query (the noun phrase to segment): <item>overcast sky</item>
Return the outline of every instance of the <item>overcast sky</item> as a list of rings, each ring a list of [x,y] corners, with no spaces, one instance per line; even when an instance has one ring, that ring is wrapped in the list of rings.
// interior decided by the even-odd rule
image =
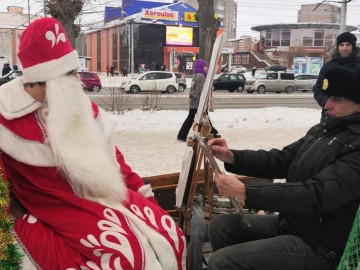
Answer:
[[[297,13],[302,4],[314,4],[320,1],[308,0],[287,1],[281,0],[254,0],[250,1],[246,0],[235,0],[238,4],[238,18],[237,37],[244,35],[258,36],[258,32],[249,29],[253,26],[265,24],[288,23],[297,23]],[[85,13],[90,14],[80,20],[82,24],[89,24],[102,21],[104,13],[104,5],[113,6],[119,5],[120,0],[88,0],[90,4],[84,10]],[[0,0],[1,4],[0,11],[6,11],[7,6],[12,5],[22,6],[24,9],[24,13],[27,13],[28,7],[28,3],[30,3],[30,14],[41,12],[43,0]],[[356,26],[360,25],[360,1],[353,0],[347,4],[347,25],[351,25]],[[337,3],[342,1],[329,1],[324,1],[339,6],[341,5]],[[158,0],[165,2],[170,0]]]

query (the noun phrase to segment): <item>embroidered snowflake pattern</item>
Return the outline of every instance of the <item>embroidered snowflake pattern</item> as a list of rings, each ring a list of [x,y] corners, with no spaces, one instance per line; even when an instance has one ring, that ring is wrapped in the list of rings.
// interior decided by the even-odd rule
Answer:
[[[51,31],[47,31],[45,34],[46,39],[50,41],[51,41],[51,48],[52,48],[56,45],[61,41],[65,43],[66,42],[66,38],[64,33],[59,33],[59,25],[57,24],[55,24],[55,32]]]
[[[87,266],[81,266],[81,270],[93,269],[91,270],[112,269],[122,269],[120,262],[120,257],[115,258],[112,266],[110,266],[111,257],[116,256],[115,253],[121,253],[131,265],[132,269],[134,269],[135,261],[134,254],[132,254],[132,250],[131,245],[127,237],[127,232],[124,230],[120,221],[112,209],[108,208],[104,210],[104,215],[105,219],[98,222],[98,227],[102,232],[98,240],[94,235],[89,234],[85,239],[81,239],[80,242],[82,245],[93,250],[93,254],[97,257],[101,258],[101,267],[94,262],[90,261],[86,262]],[[107,248],[115,251],[112,253],[105,253],[103,249]],[[112,240],[116,239],[116,241]]]

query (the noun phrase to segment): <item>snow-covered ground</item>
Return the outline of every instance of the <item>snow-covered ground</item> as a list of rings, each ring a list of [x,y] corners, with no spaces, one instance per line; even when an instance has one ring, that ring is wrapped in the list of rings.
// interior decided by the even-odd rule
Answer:
[[[115,141],[124,155],[129,165],[142,177],[169,173],[179,172],[186,147],[186,143],[177,141],[177,133],[187,115],[187,111],[157,111],[153,112],[138,110],[126,111],[123,115],[113,115],[114,119],[118,124],[115,135]],[[270,107],[259,109],[216,109],[210,113],[211,120],[223,138],[227,140],[230,147],[236,149],[263,149],[280,148],[302,137],[308,129],[319,121],[321,111],[312,109]],[[99,74],[104,87],[118,86],[127,78],[120,76],[108,77],[104,74]],[[220,167],[223,163],[219,162]]]
[[[129,165],[142,177],[175,172],[179,172],[186,147],[186,143],[177,141],[176,136],[183,122],[187,115],[187,111],[158,111],[154,112],[138,110],[133,110],[121,115],[113,115],[114,119],[118,124],[115,135],[115,141],[124,155]],[[302,137],[308,129],[319,121],[321,110],[271,107],[259,109],[220,109],[210,113],[210,117],[213,124],[218,130],[222,137],[226,139],[230,147],[236,149],[263,149],[280,148]]]

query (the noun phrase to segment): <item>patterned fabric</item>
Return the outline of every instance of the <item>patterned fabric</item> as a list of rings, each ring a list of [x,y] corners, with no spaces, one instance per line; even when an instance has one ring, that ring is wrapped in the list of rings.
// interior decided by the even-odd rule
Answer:
[[[29,213],[15,221],[14,232],[18,242],[34,266],[39,269],[63,269],[67,270],[80,269],[170,269],[185,269],[186,242],[183,233],[170,216],[158,206],[153,197],[145,198],[151,195],[150,187],[144,186],[142,179],[127,165],[121,153],[116,147],[113,152],[127,188],[127,200],[110,205],[87,200],[77,195],[74,188],[58,169],[50,148],[46,140],[46,135],[36,114],[37,104],[32,102],[19,92],[16,107],[13,102],[0,105],[0,148],[3,152],[3,164],[14,194]],[[105,136],[111,136],[112,124],[104,111],[92,104],[93,112],[97,125],[103,129]],[[7,89],[3,88],[0,94],[0,101],[8,100]],[[34,111],[28,114],[29,107]]]

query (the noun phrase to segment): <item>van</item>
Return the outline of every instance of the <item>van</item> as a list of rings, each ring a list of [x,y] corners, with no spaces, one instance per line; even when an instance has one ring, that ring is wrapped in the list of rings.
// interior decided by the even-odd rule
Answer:
[[[277,72],[273,72],[259,73],[256,77],[254,81],[251,81],[246,84],[246,89],[245,89],[248,93],[259,92],[257,93],[274,92],[281,92],[292,93],[296,90],[295,86],[294,73],[288,73],[279,71]]]

